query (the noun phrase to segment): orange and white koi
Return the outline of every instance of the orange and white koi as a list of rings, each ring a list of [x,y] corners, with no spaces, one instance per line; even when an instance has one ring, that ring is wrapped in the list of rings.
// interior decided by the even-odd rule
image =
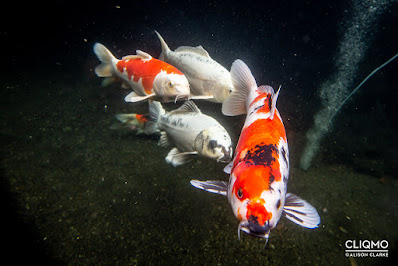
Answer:
[[[102,63],[96,67],[95,72],[99,77],[106,77],[112,79],[116,77],[123,81],[123,86],[132,88],[134,90],[124,98],[126,102],[135,102],[151,98],[159,100],[163,102],[176,101],[180,99],[189,99],[190,95],[190,90],[188,81],[183,73],[173,66],[160,60],[152,58],[149,54],[139,50],[136,51],[137,55],[124,56],[121,60],[116,59],[110,51],[102,44],[96,43],[93,48],[94,52]],[[108,82],[106,79],[104,84]]]
[[[232,65],[231,74],[235,90],[223,103],[222,110],[224,115],[233,116],[247,113],[246,119],[237,144],[233,161],[223,170],[230,175],[229,183],[221,181],[205,181],[191,180],[191,184],[196,187],[210,192],[228,196],[233,212],[240,222],[238,232],[239,239],[241,230],[253,236],[269,239],[270,229],[275,228],[282,214],[290,220],[306,228],[316,228],[320,222],[320,218],[315,208],[297,196],[286,192],[289,175],[289,153],[285,129],[280,115],[276,107],[277,98],[279,94],[279,90],[275,93],[271,86],[258,86],[248,66],[240,60],[236,60]]]
[[[139,114],[116,114],[115,116],[118,121],[122,123],[123,126],[120,126],[120,123],[111,126],[111,129],[116,129],[125,128],[129,130],[136,131],[137,134],[143,134],[145,126],[148,121],[148,117],[147,115]]]

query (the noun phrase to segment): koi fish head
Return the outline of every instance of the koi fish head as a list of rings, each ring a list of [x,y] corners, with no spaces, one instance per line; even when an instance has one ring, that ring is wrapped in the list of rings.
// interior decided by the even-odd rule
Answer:
[[[202,156],[214,159],[218,161],[224,162],[228,162],[232,160],[233,152],[232,143],[229,135],[223,127],[215,125],[204,130],[196,137],[194,145],[195,145],[195,148]]]
[[[272,173],[268,167],[261,165],[249,165],[244,162],[240,162],[235,166],[231,175],[230,184],[228,190],[229,201],[232,207],[233,212],[240,222],[238,233],[241,231],[257,237],[268,239],[270,231],[276,226],[281,216],[284,204],[285,192],[270,190],[269,180],[272,180]]]
[[[231,81],[223,81],[225,82],[219,81],[219,83],[215,84],[214,89],[213,87],[214,92],[213,93],[214,97],[217,102],[223,102],[227,97],[231,95],[234,89]]]
[[[176,73],[168,73],[165,71],[161,71],[155,78],[153,84],[153,92],[164,101],[176,101],[180,99],[188,100],[190,96],[190,89],[188,81],[185,75]]]

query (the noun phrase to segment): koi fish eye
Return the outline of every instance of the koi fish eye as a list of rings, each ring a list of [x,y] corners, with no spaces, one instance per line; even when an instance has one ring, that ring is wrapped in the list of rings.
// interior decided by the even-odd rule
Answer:
[[[171,81],[169,81],[168,84],[169,87],[174,87],[174,83]]]
[[[237,196],[240,200],[243,196],[243,192],[242,188],[239,188],[237,192]]]

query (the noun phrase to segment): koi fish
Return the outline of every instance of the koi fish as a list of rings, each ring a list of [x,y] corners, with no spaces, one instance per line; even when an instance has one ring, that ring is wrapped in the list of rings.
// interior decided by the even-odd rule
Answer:
[[[199,99],[205,99],[216,102],[222,102],[232,93],[233,89],[231,78],[229,71],[210,57],[207,51],[201,46],[194,47],[184,46],[179,47],[175,51],[171,51],[167,44],[159,33],[155,31],[161,43],[162,51],[159,59],[169,63],[181,70],[186,76],[191,86],[191,92],[192,98]]]
[[[112,125],[110,128],[113,129],[120,129],[122,128],[134,131],[138,134],[143,134],[144,132],[144,128],[148,120],[146,115],[138,114],[116,114],[115,116],[116,118],[120,123]],[[122,125],[119,124],[122,123]]]
[[[280,89],[275,93],[271,86],[258,86],[248,66],[240,60],[236,60],[232,65],[231,74],[235,90],[233,94],[225,100],[222,106],[223,115],[233,116],[247,113],[246,119],[237,144],[233,161],[223,170],[230,175],[229,183],[221,181],[205,181],[191,180],[191,184],[195,187],[210,192],[227,196],[234,214],[239,221],[238,236],[240,240],[240,231],[268,240],[270,232],[277,224],[283,213],[287,219],[307,228],[316,228],[320,222],[320,218],[315,208],[297,196],[287,192],[287,186],[289,175],[289,153],[285,129],[280,115],[276,107],[276,103]]]
[[[134,90],[124,98],[126,102],[136,102],[151,98],[157,99],[166,102],[181,99],[188,99],[190,95],[190,90],[188,81],[182,72],[173,66],[157,59],[152,58],[149,54],[139,50],[136,51],[137,55],[129,55],[124,57],[120,60],[116,59],[110,51],[103,44],[96,43],[93,48],[95,54],[102,63],[94,69],[98,77],[108,77],[104,80],[103,85],[108,83],[116,77],[123,81],[123,87],[129,87]]]
[[[158,145],[165,146],[171,145],[175,147],[167,154],[166,161],[174,166],[181,165],[190,161],[196,156],[200,156],[209,158],[224,162],[229,162],[233,155],[231,140],[229,135],[225,129],[213,118],[202,113],[198,107],[191,101],[187,101],[179,108],[170,112],[166,112],[160,103],[152,100],[149,104],[149,118],[144,131],[147,134],[152,134],[158,130],[162,133]]]

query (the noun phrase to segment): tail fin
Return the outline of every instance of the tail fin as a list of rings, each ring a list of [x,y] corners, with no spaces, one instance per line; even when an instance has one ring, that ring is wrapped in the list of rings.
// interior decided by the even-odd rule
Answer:
[[[252,88],[257,88],[256,82],[250,70],[246,64],[242,60],[238,59],[233,62],[231,69],[231,76],[234,88],[234,92],[223,102],[222,107],[222,114],[229,116],[235,116],[247,113],[246,106],[246,99]]]
[[[93,50],[96,55],[101,62],[101,64],[95,68],[95,72],[98,77],[111,77],[112,75],[112,61],[116,59],[110,51],[103,45],[99,43],[95,43]]]
[[[167,44],[159,33],[155,30],[155,32],[157,35],[161,43],[162,49],[162,51],[159,57],[159,61],[160,60],[164,61],[165,54],[167,54],[170,50],[170,49]]]
[[[161,116],[165,114],[165,111],[160,103],[156,101],[150,101],[149,104],[149,119],[145,127],[144,132],[147,134],[152,134],[159,131],[158,126],[158,121]]]

